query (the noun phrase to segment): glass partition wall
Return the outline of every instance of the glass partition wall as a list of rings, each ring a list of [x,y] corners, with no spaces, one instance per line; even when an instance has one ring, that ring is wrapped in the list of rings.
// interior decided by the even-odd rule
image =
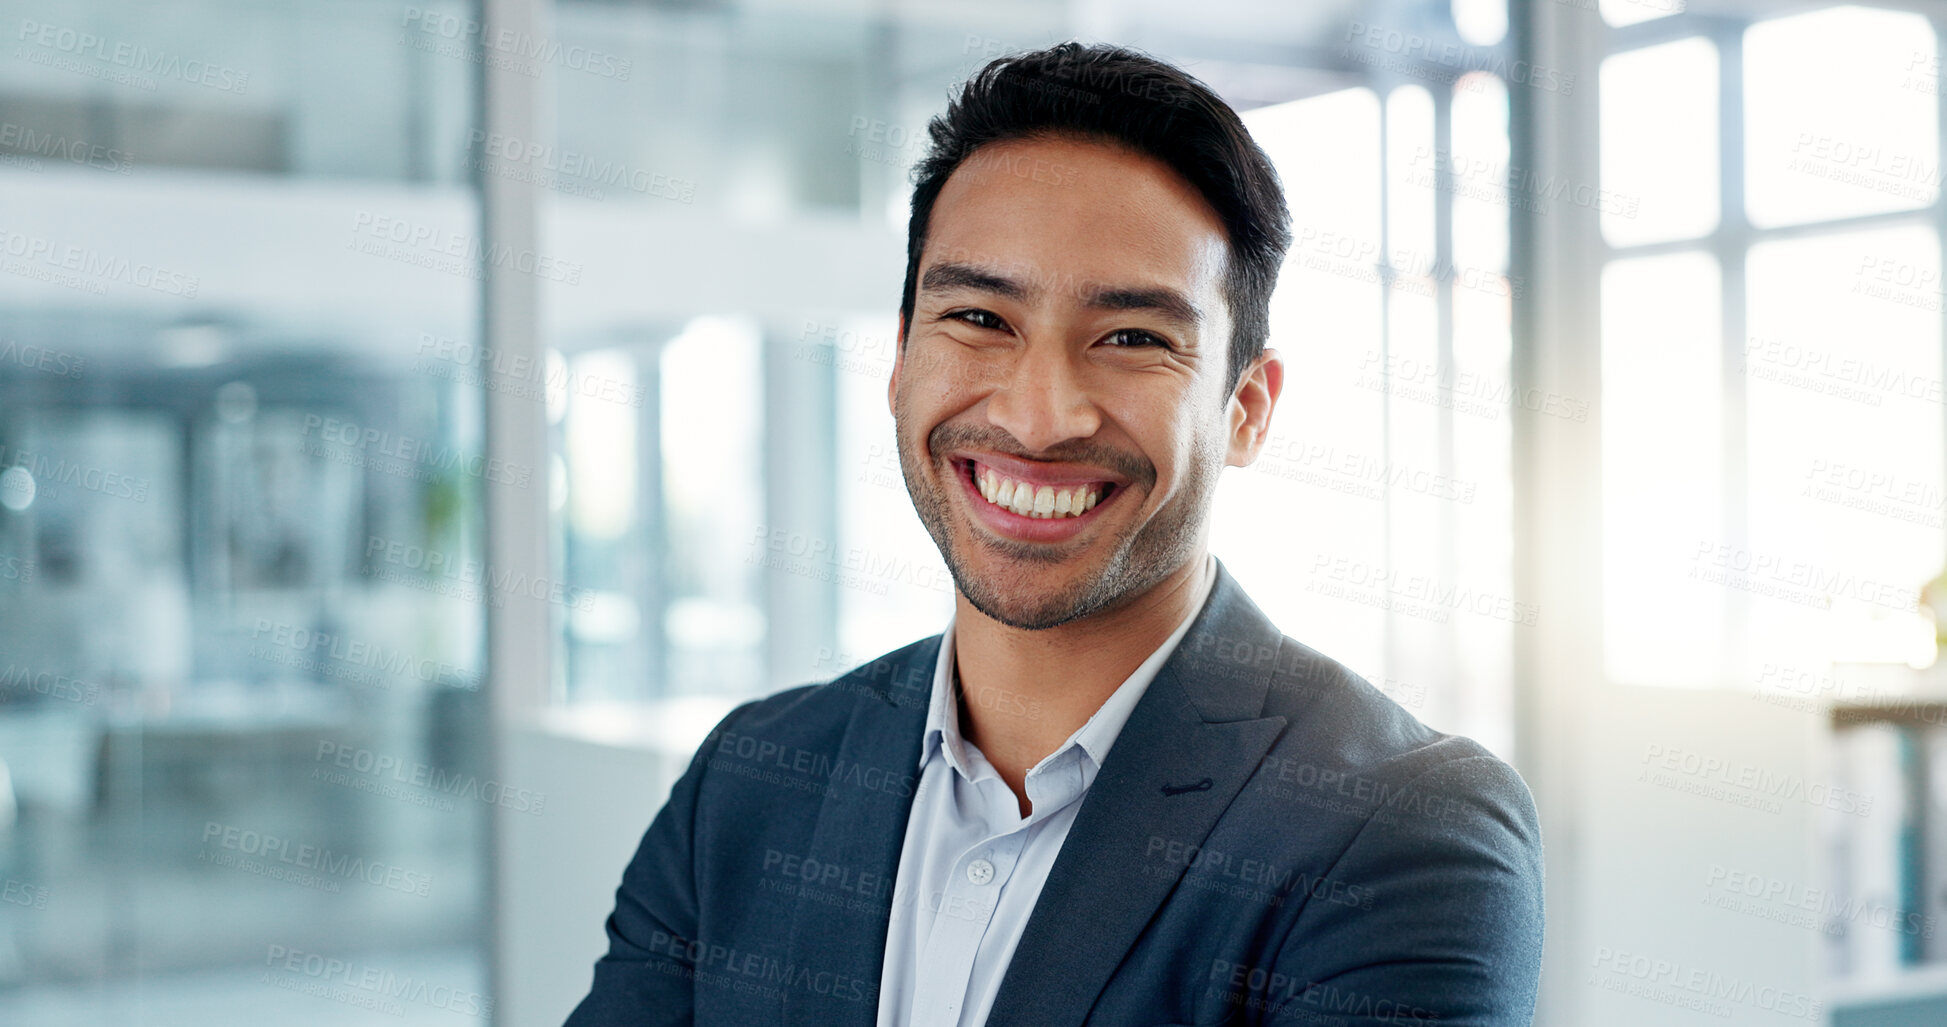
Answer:
[[[483,966],[486,825],[501,796],[485,758],[482,658],[481,498],[488,489],[535,487],[536,472],[485,460],[478,364],[481,230],[468,156],[476,110],[474,65],[428,26],[473,15],[465,5],[357,2],[141,4],[28,2],[8,6],[0,68],[0,568],[0,1020],[18,1024],[479,1022],[492,1013]]]

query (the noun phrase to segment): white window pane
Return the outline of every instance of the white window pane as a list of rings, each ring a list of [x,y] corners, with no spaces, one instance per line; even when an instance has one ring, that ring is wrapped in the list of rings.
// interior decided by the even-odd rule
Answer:
[[[1442,471],[1443,404],[1438,401],[1453,377],[1440,363],[1438,292],[1432,279],[1409,279],[1388,295],[1388,367],[1394,381],[1404,386],[1389,394],[1383,468],[1385,520],[1389,527],[1385,567],[1431,583],[1433,591],[1457,587],[1447,555],[1451,550],[1447,529],[1451,514],[1446,494],[1439,489],[1402,487]],[[1390,619],[1384,676],[1409,687],[1434,683],[1418,716],[1446,726],[1460,700],[1452,658],[1455,633],[1472,630],[1477,618],[1446,609],[1428,609],[1425,604],[1401,602]],[[1355,579],[1338,583],[1359,589],[1349,593],[1367,601],[1383,594],[1378,590]]]
[[[1243,119],[1280,173],[1292,209],[1294,242],[1271,303],[1271,343],[1286,360],[1285,384],[1264,453],[1250,471],[1226,473],[1212,513],[1211,546],[1275,622],[1302,626],[1306,642],[1364,672],[1383,667],[1385,615],[1378,608],[1324,595],[1312,586],[1330,581],[1330,561],[1344,559],[1385,566],[1383,514],[1363,482],[1331,471],[1338,461],[1363,457],[1382,461],[1383,351],[1380,334],[1381,288],[1372,270],[1380,258],[1380,101],[1373,92],[1359,88],[1246,112]]]
[[[1600,192],[1591,200],[1600,206],[1602,235],[1613,245],[1628,245],[1701,236],[1711,231],[1719,221],[1718,53],[1707,39],[1690,38],[1613,55],[1602,62],[1600,77]]]
[[[766,632],[758,574],[765,547],[754,543],[764,519],[761,435],[764,419],[760,392],[721,389],[722,381],[762,382],[759,329],[746,318],[698,317],[665,346],[660,360],[661,440],[667,545],[667,614],[669,689],[670,694],[743,694],[764,677],[763,644]]]
[[[1403,283],[1410,287],[1393,290],[1388,297],[1388,360],[1399,377],[1417,381],[1443,381],[1450,378],[1439,366],[1438,300],[1431,280],[1417,279]],[[1442,403],[1417,401],[1404,393],[1395,395],[1387,410],[1387,458],[1394,467],[1438,470],[1441,458]],[[1394,527],[1393,554],[1399,562],[1421,567],[1436,566],[1442,555],[1439,547],[1441,508],[1411,501],[1411,496],[1393,496],[1388,504]]]
[[[1419,86],[1400,87],[1386,98],[1386,166],[1380,164],[1378,104],[1365,90],[1334,94],[1246,115],[1246,120],[1279,169],[1293,203],[1295,244],[1272,302],[1273,341],[1287,360],[1286,390],[1264,452],[1249,472],[1226,476],[1213,517],[1213,547],[1221,554],[1249,553],[1231,566],[1275,620],[1307,625],[1304,636],[1441,730],[1464,730],[1502,753],[1511,745],[1509,688],[1511,627],[1495,597],[1510,597],[1507,344],[1507,98],[1499,79],[1476,75],[1455,85],[1454,153],[1433,152],[1433,97]],[[1441,171],[1454,176],[1455,260],[1436,262],[1434,191]],[[1456,322],[1452,367],[1440,361],[1441,289],[1453,290]],[[1454,603],[1400,591],[1389,581],[1430,582],[1433,595],[1479,599]],[[1381,236],[1379,181],[1389,182],[1383,248],[1367,245]],[[1391,265],[1394,285],[1387,291],[1370,272],[1375,258]],[[1477,543],[1471,552],[1457,553],[1455,539]],[[1318,161],[1322,148],[1338,159]]]
[[[1914,607],[1917,589],[1941,567],[1942,422],[1938,246],[1931,228],[1917,226],[1770,243],[1753,247],[1748,263],[1749,331],[1745,346],[1748,426],[1749,537],[1729,558],[1751,563],[1743,595],[1750,635],[1747,680],[1757,680],[1767,663],[1819,669],[1830,661],[1909,662],[1928,637]]]
[[[1726,589],[1692,577],[1693,559],[1701,542],[1722,537],[1721,458],[1722,375],[1720,271],[1714,259],[1705,254],[1688,253],[1610,263],[1602,279],[1602,463],[1604,535],[1603,591],[1605,666],[1611,681],[1636,684],[1715,685],[1724,650]]]
[[[1938,79],[1933,29],[1921,15],[1845,7],[1757,23],[1746,31],[1744,46],[1748,217],[1755,225],[1770,226],[1929,206],[1938,192],[1941,171],[1936,112]]]
[[[1457,268],[1496,272],[1508,266],[1509,205],[1516,203],[1534,207],[1550,202],[1536,195],[1530,177],[1510,172],[1510,147],[1508,131],[1508,98],[1505,83],[1497,76],[1476,72],[1462,77],[1455,84],[1452,100],[1451,131],[1453,152],[1465,160],[1455,165],[1456,180],[1453,207],[1453,262]],[[1511,201],[1507,193],[1511,179],[1518,193]]]
[[[1624,26],[1681,13],[1687,9],[1687,0],[1598,0],[1598,9],[1604,21],[1613,26]],[[1576,6],[1586,6],[1586,0],[1580,0]]]
[[[1426,89],[1415,84],[1394,89],[1388,98],[1386,110],[1387,186],[1386,262],[1399,274],[1423,274],[1435,261],[1435,177],[1432,172],[1435,132],[1433,99]]]
[[[1511,290],[1507,277],[1509,210],[1513,203],[1540,204],[1531,183],[1516,175],[1517,198],[1508,198],[1508,96],[1502,79],[1489,75],[1469,75],[1455,84],[1451,130],[1456,150],[1494,154],[1503,180],[1454,199],[1452,265],[1442,269],[1452,293],[1452,380],[1456,399],[1450,420],[1453,464],[1441,487],[1451,519],[1452,572],[1458,587],[1477,595],[1512,597],[1510,429],[1507,397],[1513,397],[1509,377]],[[1443,729],[1465,733],[1503,755],[1512,752],[1512,634],[1532,610],[1510,604],[1510,619],[1471,617],[1453,634],[1451,708],[1428,711],[1442,718]]]
[[[638,408],[629,400],[637,391],[635,364],[626,351],[607,349],[580,354],[567,363],[568,371],[557,383],[571,398],[565,414],[565,449],[571,484],[568,507],[572,529],[583,536],[606,540],[622,538],[634,525],[636,516]]]
[[[1508,20],[1506,0],[1453,0],[1451,9],[1456,28],[1463,40],[1477,46],[1491,46],[1499,42],[1506,34]]]
[[[1481,594],[1512,597],[1512,417],[1453,416],[1453,465],[1450,478],[1442,485],[1453,512],[1454,566],[1459,584]],[[1485,395],[1512,395],[1514,402],[1583,424],[1590,424],[1587,398],[1514,395],[1510,382],[1511,290],[1506,277],[1483,277],[1471,280],[1456,279],[1453,297],[1453,354],[1456,379],[1474,381]],[[1531,610],[1519,607],[1508,620],[1476,619],[1456,634],[1455,669],[1466,704],[1456,711],[1454,727],[1500,754],[1512,752],[1512,661],[1514,632],[1534,629],[1523,624]]]

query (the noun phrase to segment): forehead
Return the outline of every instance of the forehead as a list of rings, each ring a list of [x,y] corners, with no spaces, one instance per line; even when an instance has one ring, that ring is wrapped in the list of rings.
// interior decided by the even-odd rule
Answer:
[[[922,267],[944,262],[983,264],[1028,273],[1035,291],[1072,294],[1089,285],[1168,284],[1197,294],[1219,289],[1229,247],[1220,217],[1194,187],[1159,159],[1113,144],[1063,137],[1006,140],[980,147],[953,172],[941,190],[932,212]]]

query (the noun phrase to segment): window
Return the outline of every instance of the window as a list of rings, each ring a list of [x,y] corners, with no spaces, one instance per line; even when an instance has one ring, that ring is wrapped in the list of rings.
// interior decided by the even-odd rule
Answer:
[[[1345,90],[1252,111],[1244,119],[1277,165],[1294,212],[1294,244],[1273,299],[1272,344],[1286,360],[1286,385],[1265,451],[1253,467],[1228,472],[1218,502],[1212,547],[1273,619],[1302,640],[1349,665],[1430,724],[1474,737],[1505,753],[1511,744],[1510,635],[1533,616],[1511,593],[1509,320],[1512,286],[1506,274],[1509,163],[1506,88],[1495,76],[1471,72],[1436,93],[1419,85],[1396,86],[1383,101],[1369,89]]]
[[[1602,62],[1601,195],[1618,197],[1601,222],[1612,252],[1602,280],[1606,662],[1620,682],[1754,687],[1781,665],[1826,674],[1837,663],[1931,661],[1931,623],[1917,609],[1918,589],[1941,569],[1940,251],[1933,211],[1938,206],[1938,91],[1914,88],[1934,58],[1934,29],[1918,15],[1844,7],[1750,23],[1706,22],[1712,32],[1617,51]],[[1717,194],[1723,184],[1722,217],[1692,201]],[[1726,84],[1720,68],[1743,69]]]
[[[1835,6],[1761,20],[1675,16],[1615,29],[1601,72],[1601,157],[1602,235],[1608,244],[1601,280],[1603,659],[1609,683],[1697,689],[1692,703],[1636,698],[1661,709],[1729,710],[1704,689],[1744,692],[1765,704],[1749,730],[1723,721],[1712,753],[1749,752],[1849,801],[1794,821],[1817,846],[1815,937],[1804,943],[1783,919],[1752,952],[1803,953],[1839,987],[1824,992],[1838,1010],[1887,1001],[1905,969],[1942,960],[1926,926],[1941,914],[1938,778],[1940,713],[1926,669],[1936,661],[1936,613],[1920,601],[1943,567],[1942,265],[1936,26],[1918,14]],[[1794,856],[1759,865],[1756,843],[1728,829],[1706,840],[1716,866],[1766,865],[1765,875],[1797,875]],[[1726,915],[1699,922],[1710,938],[1753,933]],[[1619,758],[1614,778],[1639,774],[1638,764]],[[1715,902],[1717,909],[1749,913],[1753,906]],[[1777,709],[1806,713],[1807,727]],[[1613,910],[1608,930],[1630,919]]]

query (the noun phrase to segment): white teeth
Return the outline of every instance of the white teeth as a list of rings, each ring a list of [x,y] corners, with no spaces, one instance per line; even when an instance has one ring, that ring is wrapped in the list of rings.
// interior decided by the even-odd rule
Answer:
[[[979,493],[989,502],[1022,516],[1038,519],[1078,516],[1093,508],[1101,498],[1102,486],[1098,483],[1061,488],[1045,485],[1038,486],[1006,478],[990,468],[981,468],[974,480]]]

